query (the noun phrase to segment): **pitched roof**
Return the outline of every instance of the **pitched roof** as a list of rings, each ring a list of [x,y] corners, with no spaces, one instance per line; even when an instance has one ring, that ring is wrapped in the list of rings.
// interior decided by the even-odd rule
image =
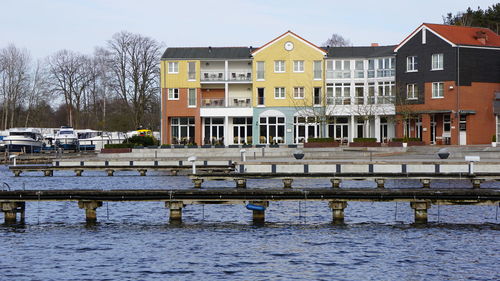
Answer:
[[[290,35],[301,41],[310,46],[316,49],[320,52],[324,54],[326,53],[326,50],[323,49],[310,42],[291,31],[288,31],[270,41],[259,48],[256,49],[252,51],[252,54],[258,53],[259,52],[266,48],[287,35]]]
[[[432,32],[436,35],[454,46],[459,45],[466,46],[489,47],[493,47],[495,48],[500,47],[500,36],[488,28],[476,27],[461,26],[438,24],[423,23],[401,42],[395,49],[396,51],[407,42],[421,30],[425,28]],[[482,36],[485,37],[485,42],[478,40],[478,36]]]
[[[387,46],[362,46],[340,47],[322,47],[328,51],[327,58],[364,58],[381,57],[394,56],[394,51],[395,45],[391,45]]]
[[[500,47],[500,36],[491,30],[487,28],[477,27],[459,26],[455,26],[439,24],[432,24],[424,23],[424,25],[431,29],[455,44],[460,45],[468,45],[487,46]],[[484,45],[477,38],[478,32],[483,33],[487,38]]]
[[[248,47],[168,47],[162,56],[162,59],[251,59],[251,54],[252,48]]]

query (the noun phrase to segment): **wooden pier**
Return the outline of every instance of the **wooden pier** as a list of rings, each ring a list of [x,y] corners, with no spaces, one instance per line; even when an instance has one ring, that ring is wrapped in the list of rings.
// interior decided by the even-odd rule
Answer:
[[[109,176],[114,176],[115,172],[120,171],[137,171],[140,176],[146,176],[148,171],[155,170],[168,171],[172,176],[176,176],[181,172],[185,172],[189,173],[193,171],[193,162],[178,160],[174,161],[146,161],[63,161],[55,161],[51,164],[47,165],[23,165],[9,166],[9,168],[17,178],[24,172],[40,172],[45,176],[53,176],[55,171],[74,171],[75,176],[81,176],[86,171],[103,171]],[[219,173],[226,174],[234,171],[234,164],[230,161],[214,161],[202,160],[194,162],[197,171],[205,173]]]
[[[345,210],[348,206],[348,201],[387,202],[410,202],[410,206],[414,209],[415,223],[427,223],[427,211],[433,204],[446,205],[498,205],[500,201],[500,189],[431,189],[427,188],[395,189],[375,188],[367,189],[317,188],[287,189],[252,189],[238,188],[236,189],[208,189],[146,190],[142,189],[126,190],[26,190],[0,191],[0,209],[4,214],[5,224],[17,223],[17,214],[20,214],[20,222],[24,222],[26,202],[63,201],[73,201],[78,202],[78,207],[85,210],[86,222],[91,223],[97,222],[96,209],[100,207],[107,201],[158,201],[165,202],[165,206],[170,210],[170,222],[177,223],[182,222],[182,209],[188,204],[249,204],[266,207],[272,202],[279,201],[322,201],[329,202],[329,207],[332,211],[332,223],[343,223]],[[265,219],[265,210],[252,210],[254,223],[262,223]]]

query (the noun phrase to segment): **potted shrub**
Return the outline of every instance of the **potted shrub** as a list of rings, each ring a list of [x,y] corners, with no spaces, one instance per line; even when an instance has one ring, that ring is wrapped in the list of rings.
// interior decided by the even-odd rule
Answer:
[[[301,150],[295,150],[293,153],[294,158],[298,160],[302,159],[304,156],[304,152]]]
[[[497,142],[496,135],[493,135],[492,138],[492,144],[491,142],[492,147],[496,147],[497,146]]]
[[[349,143],[349,146],[352,147],[380,147],[381,145],[381,143],[376,141],[378,140],[375,138],[355,138],[354,137],[353,142]]]

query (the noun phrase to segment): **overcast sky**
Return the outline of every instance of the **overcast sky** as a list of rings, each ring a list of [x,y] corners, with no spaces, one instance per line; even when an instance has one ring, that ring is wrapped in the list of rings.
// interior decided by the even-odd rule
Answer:
[[[82,53],[91,54],[96,46],[104,46],[114,33],[124,30],[149,36],[170,47],[193,46],[260,46],[289,30],[320,46],[333,33],[341,34],[355,45],[368,45],[374,41],[384,45],[397,44],[422,22],[435,23],[442,23],[442,16],[449,12],[465,11],[470,5],[474,10],[479,6],[484,9],[497,2],[485,0],[421,0],[417,1],[387,0],[372,1],[350,0],[305,0],[299,1],[287,0],[206,0],[202,1],[186,0],[0,0],[1,13],[0,20],[0,49],[12,43],[19,47],[28,49],[34,58],[42,58],[52,54],[61,49],[68,49]]]

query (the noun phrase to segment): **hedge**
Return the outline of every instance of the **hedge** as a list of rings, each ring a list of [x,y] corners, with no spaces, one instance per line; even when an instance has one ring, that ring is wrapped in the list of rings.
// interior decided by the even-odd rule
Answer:
[[[354,137],[353,142],[377,142],[377,139],[375,138],[355,138]]]
[[[336,141],[332,138],[308,138],[308,141],[306,142],[313,143],[319,143],[330,142],[334,142]]]
[[[106,144],[105,143],[104,148],[108,149],[108,148],[112,149],[110,148],[134,148],[135,146],[135,144],[131,143],[124,143],[120,144]]]

